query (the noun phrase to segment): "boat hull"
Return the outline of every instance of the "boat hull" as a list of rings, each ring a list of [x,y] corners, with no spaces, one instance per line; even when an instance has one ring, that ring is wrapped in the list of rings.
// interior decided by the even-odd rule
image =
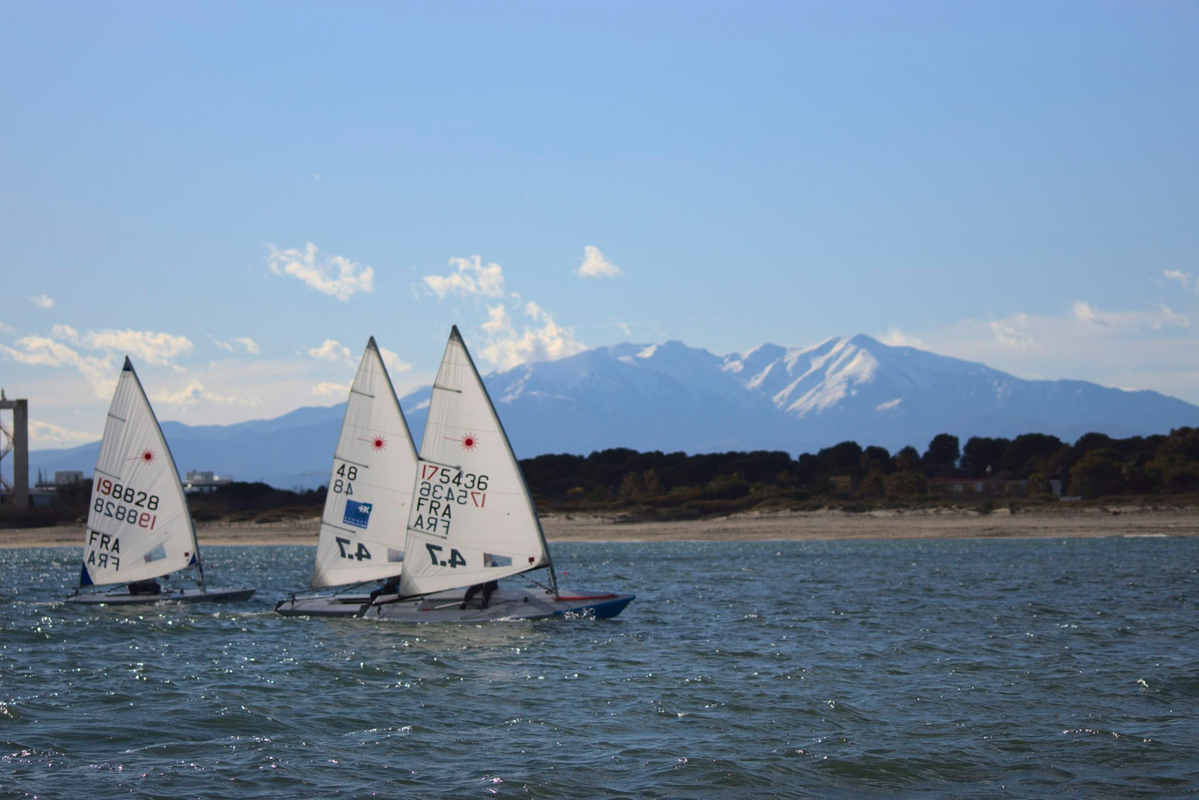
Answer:
[[[634,599],[633,595],[596,592],[563,592],[556,598],[544,591],[505,588],[495,590],[486,609],[480,607],[480,599],[477,595],[463,610],[464,594],[462,590],[447,591],[412,600],[396,601],[381,597],[378,603],[370,605],[368,596],[332,596],[296,597],[280,603],[275,610],[286,616],[343,617],[359,617],[386,622],[415,623],[471,623],[549,618],[563,616],[574,616],[600,619],[615,617]]]
[[[277,603],[275,611],[284,616],[335,617],[356,617],[371,599],[367,593],[333,595],[328,594],[306,595],[296,595]]]
[[[67,598],[66,602],[79,605],[130,605],[169,602],[229,602],[247,600],[257,591],[253,588],[237,587],[235,588],[220,588],[203,590],[187,588],[181,589],[164,589],[159,595],[131,594],[127,591],[114,591],[87,593],[78,593]]]

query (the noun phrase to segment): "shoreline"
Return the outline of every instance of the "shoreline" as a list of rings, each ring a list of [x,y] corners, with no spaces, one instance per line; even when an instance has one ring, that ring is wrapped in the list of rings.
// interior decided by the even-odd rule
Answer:
[[[986,515],[963,509],[942,509],[911,511],[878,511],[859,513],[839,511],[749,513],[708,520],[675,522],[620,522],[603,515],[547,515],[541,519],[548,542],[757,541],[825,541],[851,539],[1083,538],[1114,537],[1199,536],[1199,508],[1181,507],[1152,508],[1132,506],[1012,512],[1002,508]],[[216,522],[197,525],[197,538],[202,546],[316,545],[320,519],[313,518],[258,524]],[[0,529],[0,549],[39,547],[82,547],[84,525],[71,525],[48,528]]]

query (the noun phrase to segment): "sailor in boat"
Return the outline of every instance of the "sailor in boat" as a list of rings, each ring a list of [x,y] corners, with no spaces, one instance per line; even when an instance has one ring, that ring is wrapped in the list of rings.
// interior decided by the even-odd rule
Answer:
[[[159,595],[162,591],[162,587],[155,577],[150,579],[142,581],[138,581],[128,584],[128,590],[130,595]]]
[[[464,600],[460,606],[460,610],[464,610],[477,593],[482,592],[482,599],[480,608],[484,609],[488,608],[490,599],[493,593],[498,587],[498,581],[493,580],[470,586],[466,591]],[[496,563],[490,555],[484,553],[484,557],[488,564],[488,566],[495,567]]]
[[[372,605],[379,596],[398,595],[399,589],[400,576],[396,575],[388,578],[382,586],[370,592],[370,602]]]

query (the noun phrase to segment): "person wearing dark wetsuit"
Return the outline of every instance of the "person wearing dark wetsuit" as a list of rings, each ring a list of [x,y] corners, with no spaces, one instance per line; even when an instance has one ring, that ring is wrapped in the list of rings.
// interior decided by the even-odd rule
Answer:
[[[370,594],[370,600],[372,605],[378,596],[387,595],[398,594],[400,576],[392,576],[379,588],[373,590]]]
[[[493,593],[498,587],[498,581],[489,581],[484,583],[470,586],[466,591],[465,598],[459,609],[465,610],[468,604],[477,593],[482,592],[482,600],[480,608],[484,609],[488,608],[490,599]]]

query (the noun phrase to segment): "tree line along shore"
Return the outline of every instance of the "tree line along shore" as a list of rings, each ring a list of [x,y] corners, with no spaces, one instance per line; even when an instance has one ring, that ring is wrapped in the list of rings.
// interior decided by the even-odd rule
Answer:
[[[985,513],[998,508],[1016,511],[1074,500],[1083,504],[1199,506],[1199,429],[1180,428],[1163,435],[1119,439],[1089,432],[1070,445],[1051,435],[1031,433],[1011,438],[972,437],[963,444],[952,434],[937,434],[922,453],[910,445],[892,454],[884,448],[849,441],[796,457],[780,450],[697,454],[645,452],[616,448],[580,455],[542,455],[519,462],[541,513],[604,514],[627,520],[691,520],[745,512],[900,509],[966,507]],[[326,488],[285,490],[258,483],[234,483],[188,498],[195,520],[264,523],[320,515]],[[26,509],[0,507],[0,527],[35,527],[86,520],[92,484],[84,482],[60,488],[51,506]]]

